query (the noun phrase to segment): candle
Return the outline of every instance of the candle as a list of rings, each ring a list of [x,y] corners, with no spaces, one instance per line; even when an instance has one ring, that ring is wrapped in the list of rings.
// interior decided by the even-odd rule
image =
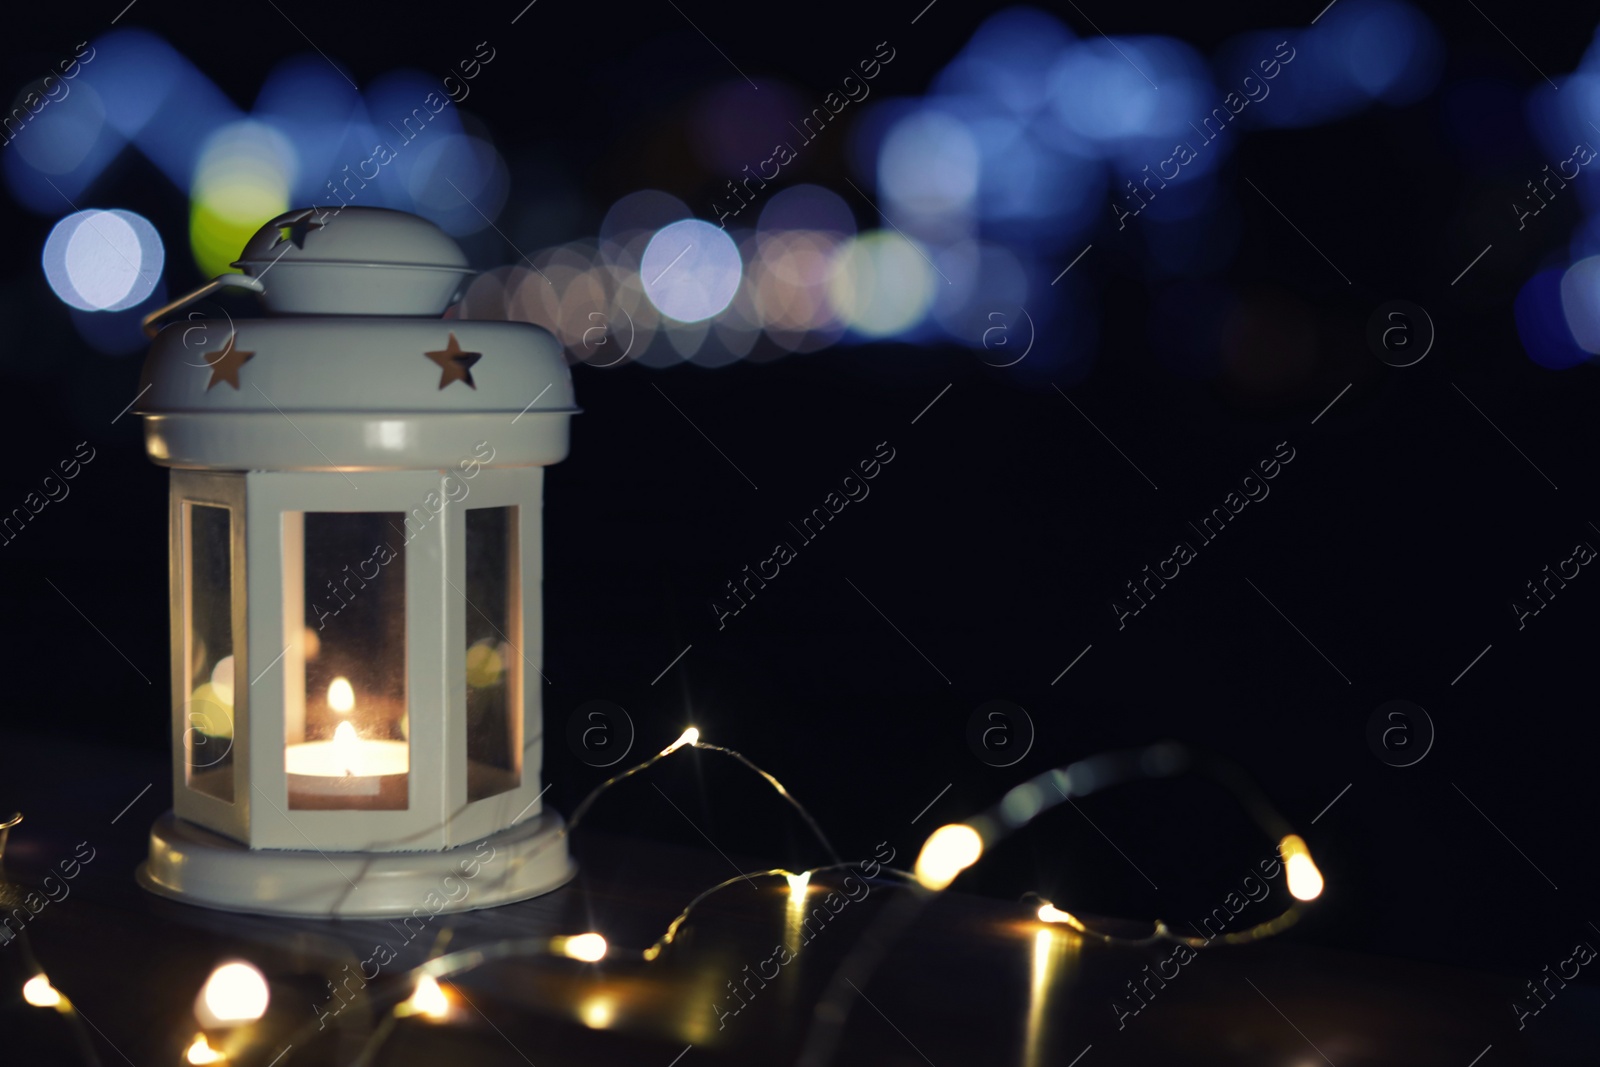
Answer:
[[[339,676],[328,688],[327,706],[340,717],[331,739],[287,744],[285,754],[290,808],[365,807],[383,809],[404,808],[409,764],[409,742],[402,740],[362,738],[350,716],[356,705],[355,693],[348,680]]]
[[[409,744],[403,741],[365,739],[359,737],[352,722],[340,722],[331,740],[289,744],[286,749],[286,770],[292,775],[339,779],[351,776],[360,778],[408,773],[409,767]]]

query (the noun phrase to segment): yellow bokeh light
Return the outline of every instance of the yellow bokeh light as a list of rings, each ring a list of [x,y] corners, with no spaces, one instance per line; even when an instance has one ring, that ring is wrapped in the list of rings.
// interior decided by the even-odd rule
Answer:
[[[1289,891],[1297,900],[1312,901],[1320,896],[1324,887],[1323,877],[1312,859],[1306,843],[1297,835],[1291,834],[1285,836],[1280,843],[1280,852],[1283,857]]]
[[[234,684],[235,662],[233,655],[228,655],[219,660],[211,672],[210,683],[217,698],[223,703],[231,707],[234,703]]]
[[[227,1025],[256,1021],[264,1015],[270,1000],[268,985],[261,971],[250,963],[237,961],[221,965],[214,970],[202,990],[202,1002],[211,1019],[201,1019],[208,1025]]]
[[[341,714],[349,713],[354,707],[355,701],[353,687],[347,678],[339,676],[330,683],[327,695],[328,706],[334,711]]]
[[[859,333],[873,338],[898,334],[917,324],[930,309],[938,280],[926,253],[909,239],[889,231],[873,231],[844,242],[835,252],[829,284],[829,299],[839,319]]]
[[[23,985],[22,992],[25,1001],[31,1005],[43,1008],[61,1006],[63,999],[57,991],[53,988],[45,975],[41,973],[31,978]]]
[[[186,1060],[189,1064],[196,1065],[215,1064],[225,1062],[226,1056],[211,1047],[204,1034],[197,1034],[194,1040],[188,1048],[185,1055]]]
[[[187,728],[209,737],[228,739],[233,736],[233,719],[231,703],[223,701],[212,682],[206,682],[197,687],[190,695],[186,709]]]
[[[298,155],[290,141],[272,127],[251,119],[225,125],[210,136],[200,153],[191,188],[190,241],[201,271],[210,276],[225,273],[258,227],[289,208],[288,196],[298,170]]]
[[[482,688],[490,686],[500,681],[504,671],[504,662],[498,650],[486,640],[475,643],[467,649],[465,659],[466,679],[469,685],[475,688]]]
[[[914,873],[918,882],[927,889],[941,890],[948,886],[960,872],[975,863],[983,851],[983,842],[977,831],[967,824],[949,824],[936,830],[925,843],[915,864]]]
[[[612,1000],[605,996],[594,996],[583,1001],[579,1008],[579,1014],[584,1024],[594,1029],[604,1029],[610,1025],[614,1017],[614,1006]]]

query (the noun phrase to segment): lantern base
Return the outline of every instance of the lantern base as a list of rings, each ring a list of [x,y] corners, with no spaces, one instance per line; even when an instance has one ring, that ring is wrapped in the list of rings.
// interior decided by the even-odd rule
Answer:
[[[547,812],[476,842],[438,852],[324,852],[252,848],[176,817],[170,810],[158,819],[151,829],[149,859],[136,871],[138,884],[152,893],[199,906],[246,913],[308,917],[375,918],[469,911],[530,898],[558,888],[576,875],[576,866],[569,857],[563,821],[557,812]]]

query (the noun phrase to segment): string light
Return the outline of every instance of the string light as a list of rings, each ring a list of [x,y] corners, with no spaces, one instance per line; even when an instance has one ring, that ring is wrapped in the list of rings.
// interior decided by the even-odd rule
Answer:
[[[590,932],[574,936],[553,938],[551,942],[551,950],[573,959],[588,962],[598,962],[606,956],[608,947],[605,938],[597,933]]]
[[[1289,891],[1297,900],[1309,902],[1319,897],[1324,887],[1322,875],[1316,866],[1303,839],[1294,833],[1283,836],[1280,845],[1280,852],[1283,857]]]
[[[690,726],[678,739],[661,751],[660,756],[666,756],[686,745],[692,746],[697,744],[700,734],[696,727]]]
[[[395,1010],[397,1015],[419,1014],[434,1020],[443,1020],[449,1015],[449,1002],[438,982],[431,974],[424,973],[418,978],[413,995]]]
[[[1038,909],[1037,916],[1040,921],[1048,923],[1063,924],[1079,932],[1086,932],[1086,927],[1074,916],[1070,913],[1057,908],[1046,900]]]
[[[203,1033],[199,1033],[187,1049],[184,1057],[188,1063],[194,1065],[207,1065],[225,1062],[227,1057],[222,1053],[212,1048]]]
[[[202,1025],[209,1027],[238,1025],[259,1020],[265,1013],[271,998],[267,983],[261,971],[248,962],[234,961],[219,965],[205,982],[195,1011]]]
[[[811,875],[810,870],[799,874],[785,874],[788,885],[791,903],[803,905]]]
[[[945,889],[961,871],[973,865],[983,854],[983,840],[976,830],[966,824],[950,824],[935,830],[924,845],[917,859],[914,870],[917,882],[925,888],[936,891]]]
[[[735,760],[759,776],[784,799],[805,823],[836,865],[841,863],[840,857],[825,834],[812,816],[776,777],[755,764],[741,753],[735,750],[701,741],[700,731],[691,725],[677,740],[652,757],[609,778],[594,788],[576,808],[564,832],[569,835],[575,832],[583,817],[601,795],[622,781],[649,768],[657,762],[682,748],[689,748],[722,754]]]
[[[887,951],[889,938],[879,933],[887,925],[895,936],[907,927],[921,908],[1009,834],[1065,800],[1136,779],[1167,777],[1190,771],[1203,773],[1231,789],[1248,812],[1279,841],[1291,895],[1300,903],[1318,898],[1325,885],[1306,844],[1237,770],[1219,761],[1202,759],[1180,746],[1165,744],[1134,751],[1102,754],[1039,775],[1011,789],[996,806],[965,821],[940,827],[927,838],[911,872],[880,866],[882,874],[918,884],[927,892],[897,899],[881,913],[836,972],[817,1010],[800,1063],[826,1063],[824,1052],[836,1042],[847,1014],[849,986],[864,984]],[[414,969],[415,989],[370,1036],[357,1063],[368,1064],[400,1018],[417,1014],[436,1021],[449,1017],[450,1003],[439,981],[497,960],[547,954],[594,963],[615,954],[602,934],[591,932],[576,935],[506,939],[439,956]],[[803,909],[812,875],[859,866],[841,861],[811,815],[778,780],[737,751],[701,741],[698,729],[691,726],[661,752],[599,784],[578,806],[563,834],[571,834],[594,802],[607,790],[685,747],[726,754],[759,775],[797,811],[835,862],[798,872],[780,868],[740,873],[697,894],[668,926],[662,937],[638,956],[645,962],[657,960],[701,902],[726,888],[758,878],[784,878],[789,910]],[[1272,921],[1210,939],[1180,935],[1157,919],[1149,936],[1137,938],[1102,933],[1032,892],[1039,922],[1063,926],[1109,943],[1137,945],[1166,940],[1200,948],[1257,940],[1285,929],[1299,917],[1298,902]],[[266,1006],[266,982],[251,965],[238,963],[217,968],[200,999],[208,1001],[212,987],[243,997],[246,970],[260,985],[258,1019]],[[607,1028],[614,1018],[614,1005],[600,997],[580,1006],[580,1019],[593,1028]],[[23,989],[28,1002],[48,1007],[62,1000],[41,973]],[[227,1058],[211,1048],[200,1034],[188,1052],[190,1063],[217,1063]],[[244,969],[223,983],[219,978],[229,966]]]
[[[22,987],[22,993],[25,1001],[32,1006],[43,1008],[60,1008],[63,1004],[63,998],[53,987],[45,975],[41,973],[29,979]]]
[[[1037,914],[1043,922],[1060,922],[1109,944],[1144,945],[1165,940],[1198,949],[1246,943],[1275,935],[1298,921],[1300,903],[1320,896],[1324,884],[1305,843],[1238,767],[1225,761],[1202,755],[1176,743],[1165,742],[1143,748],[1099,754],[1041,773],[1010,789],[995,806],[963,823],[942,826],[927,839],[914,866],[917,883],[937,894],[1007,835],[1030,825],[1039,815],[1072,798],[1086,796],[1119,784],[1198,773],[1227,788],[1269,838],[1279,841],[1291,895],[1297,900],[1278,916],[1244,930],[1209,938],[1176,934],[1163,920],[1154,921],[1151,934],[1140,939],[1098,932],[1042,898]],[[858,987],[864,986],[886,953],[889,935],[873,936],[876,928],[887,925],[895,936],[904,931],[932,894],[924,894],[880,915],[839,967],[814,1011],[814,1022],[797,1062],[804,1067],[829,1062],[840,1038]]]

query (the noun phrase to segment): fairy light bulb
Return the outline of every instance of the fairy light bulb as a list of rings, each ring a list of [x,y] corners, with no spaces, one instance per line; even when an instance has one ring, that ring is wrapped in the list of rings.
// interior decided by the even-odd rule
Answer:
[[[27,981],[22,988],[22,993],[25,1000],[30,1005],[43,1008],[58,1007],[62,1005],[62,997],[53,987],[45,975],[40,973]]]
[[[668,755],[682,747],[695,745],[699,741],[700,733],[696,727],[691,726],[675,741],[661,752],[662,756]]]
[[[220,965],[212,973],[203,987],[201,997],[203,1011],[198,1012],[204,1025],[227,1026],[256,1021],[264,1016],[270,1000],[269,989],[265,978],[260,970],[248,962],[235,961]]]
[[[914,874],[918,882],[925,888],[932,890],[942,890],[950,884],[960,872],[975,863],[983,851],[983,841],[975,829],[963,823],[945,825],[934,831],[922,848],[915,865]]]
[[[1047,923],[1062,924],[1080,932],[1084,932],[1086,928],[1076,917],[1046,901],[1038,908],[1037,915],[1039,920]]]
[[[799,874],[786,874],[785,877],[788,884],[791,904],[803,904],[807,893],[807,889],[811,875],[810,870]]]
[[[425,974],[418,978],[416,987],[412,995],[404,1004],[407,1014],[418,1014],[440,1021],[448,1016],[449,1003],[441,987],[433,976]]]
[[[347,678],[341,676],[335,678],[329,686],[327,696],[327,704],[335,713],[346,714],[353,710],[355,703],[353,687]]]
[[[597,962],[605,957],[608,947],[605,938],[597,933],[591,932],[568,937],[557,937],[552,940],[552,950],[558,953],[583,962]]]
[[[1280,852],[1283,856],[1289,891],[1297,900],[1309,902],[1318,898],[1324,889],[1323,877],[1311,857],[1308,847],[1302,838],[1294,834],[1288,834],[1280,841]]]
[[[187,1063],[194,1065],[207,1065],[225,1062],[226,1056],[210,1046],[204,1034],[199,1033],[186,1051],[185,1056]]]

